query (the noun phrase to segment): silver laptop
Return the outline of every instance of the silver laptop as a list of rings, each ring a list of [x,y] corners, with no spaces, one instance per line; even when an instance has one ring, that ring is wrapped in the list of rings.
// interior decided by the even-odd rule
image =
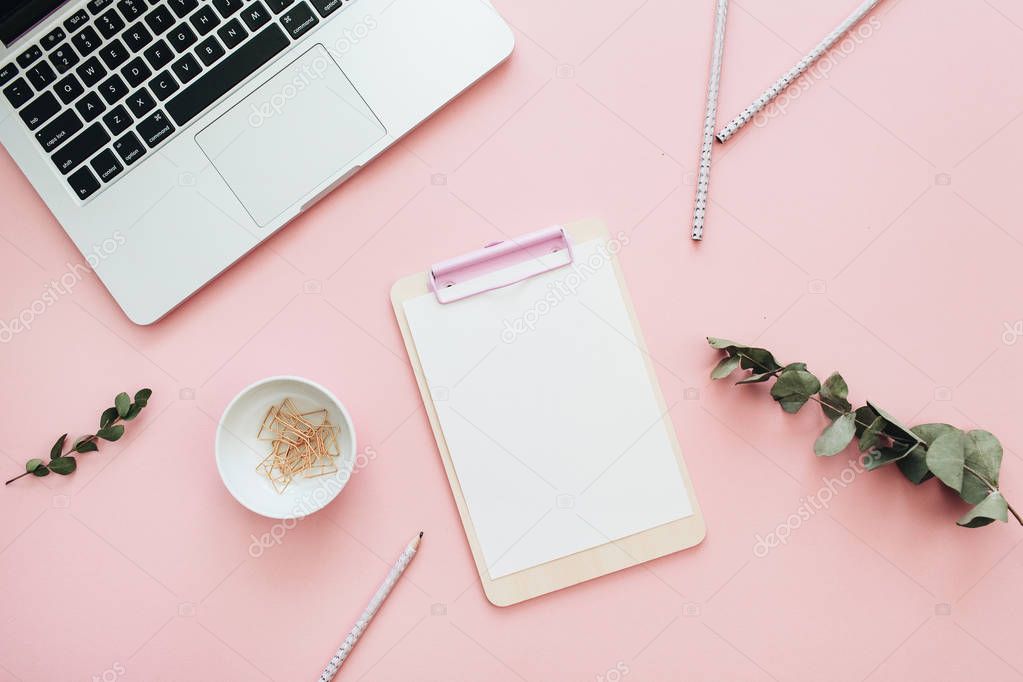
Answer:
[[[130,319],[141,325],[156,321],[504,60],[513,48],[513,34],[486,0],[37,0],[0,0],[0,140]]]

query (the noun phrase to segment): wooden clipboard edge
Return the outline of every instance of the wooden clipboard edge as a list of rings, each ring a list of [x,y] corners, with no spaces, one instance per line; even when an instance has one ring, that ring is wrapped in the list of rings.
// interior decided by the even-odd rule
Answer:
[[[391,301],[453,495],[487,599],[497,607],[508,606],[596,578],[692,547],[702,542],[706,534],[706,525],[678,441],[676,432],[656,375],[617,256],[610,257],[617,276],[656,396],[693,510],[690,516],[494,580],[490,578],[464,496],[459,483],[409,328],[403,305],[406,300],[429,293],[426,272],[402,278],[391,289]],[[596,238],[607,239],[611,236],[602,221],[591,219],[564,225],[571,236],[580,243]]]

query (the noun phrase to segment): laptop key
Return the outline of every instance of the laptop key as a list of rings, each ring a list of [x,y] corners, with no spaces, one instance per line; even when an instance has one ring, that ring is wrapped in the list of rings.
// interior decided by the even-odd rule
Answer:
[[[149,148],[153,148],[173,133],[175,129],[163,112],[157,111],[148,118],[140,122],[136,128]]]
[[[47,50],[52,49],[58,45],[66,38],[66,34],[62,28],[57,27],[45,35],[40,41],[43,47]]]
[[[274,14],[279,14],[294,2],[294,0],[267,0],[267,5]]]
[[[174,80],[169,71],[163,71],[149,82],[149,87],[160,101],[164,101],[180,88],[175,80]]]
[[[0,86],[6,85],[9,82],[17,75],[18,71],[17,65],[13,63],[10,63],[0,67]]]
[[[127,64],[120,72],[125,79],[130,87],[136,87],[142,84],[145,80],[151,76],[152,72],[141,57],[136,57]]]
[[[319,21],[314,13],[306,3],[302,2],[287,12],[281,17],[280,21],[282,25],[288,32],[292,39],[298,39],[316,25]]]
[[[73,36],[71,40],[83,57],[87,56],[100,47],[102,40],[94,28],[90,26],[88,26]]]
[[[123,105],[119,105],[103,116],[102,120],[113,135],[118,135],[128,129],[132,123],[132,119]]]
[[[205,36],[217,26],[222,21],[217,14],[210,6],[205,6],[188,18],[200,36]]]
[[[69,33],[73,33],[87,24],[90,18],[89,13],[83,9],[76,12],[62,23]]]
[[[83,167],[68,177],[68,182],[72,189],[81,201],[88,198],[100,188],[100,183],[95,177],[88,167]]]
[[[96,27],[105,39],[109,39],[121,31],[126,25],[124,21],[115,9],[110,9],[96,19]]]
[[[142,16],[145,10],[145,3],[141,0],[121,0],[117,6],[118,9],[129,23]]]
[[[79,62],[79,57],[66,42],[49,54],[49,59],[59,73],[63,74]]]
[[[87,88],[91,87],[105,77],[107,73],[106,69],[102,65],[97,57],[93,56],[88,59],[80,66],[75,70],[79,77]]]
[[[188,49],[193,44],[196,42],[197,38],[194,32],[188,24],[182,23],[170,32],[167,36],[168,40],[177,52],[181,53]]]
[[[2,90],[4,94],[13,107],[19,108],[28,102],[32,97],[32,90],[26,81],[22,78],[18,78]]]
[[[168,3],[178,18],[182,19],[198,7],[198,0],[168,0]]]
[[[61,115],[34,134],[45,151],[49,152],[55,149],[84,127],[83,123],[73,110],[65,110]]]
[[[124,163],[130,166],[145,154],[145,148],[137,137],[134,132],[129,132],[114,142],[113,147]]]
[[[143,22],[139,22],[129,28],[123,33],[121,37],[127,47],[131,52],[136,53],[140,51],[153,40],[153,36],[145,26]]]
[[[112,105],[124,97],[129,91],[128,87],[118,74],[113,74],[99,86],[98,90],[108,104]]]
[[[311,0],[312,4],[320,15],[320,16],[325,18],[335,11],[342,7],[343,1],[341,0]]]
[[[87,124],[91,122],[105,110],[106,106],[98,94],[94,92],[90,92],[75,103],[75,108]]]
[[[220,45],[215,36],[211,36],[198,45],[196,49],[196,53],[205,66],[210,66],[214,62],[225,54],[224,48]]]
[[[38,97],[23,109],[19,112],[21,117],[30,130],[34,130],[58,113],[59,113],[62,107],[52,92],[45,92]]]
[[[225,18],[227,18],[232,14],[240,9],[244,5],[243,0],[213,0],[213,4],[221,15]]]
[[[182,84],[186,84],[199,75],[201,68],[197,60],[191,54],[187,54],[173,64],[171,68],[175,75]]]
[[[179,125],[183,125],[197,116],[211,105],[286,48],[289,44],[289,40],[279,26],[272,24],[228,55],[225,59],[167,102],[166,106],[171,118]]]
[[[146,16],[144,20],[155,35],[160,35],[171,28],[175,20],[169,9],[164,5],[161,4]]]
[[[101,149],[110,141],[110,137],[100,123],[96,122],[65,144],[53,154],[52,158],[59,171],[65,175],[82,163]]]
[[[140,89],[131,95],[126,101],[127,107],[136,118],[140,118],[155,108],[156,102],[150,93],[144,89]]]
[[[44,61],[36,64],[27,70],[25,75],[34,87],[40,91],[56,80],[56,74],[49,63]]]
[[[90,0],[86,6],[90,13],[94,16],[100,13],[108,6],[112,4],[113,0]]]
[[[59,81],[54,87],[54,91],[64,104],[69,104],[83,94],[84,88],[79,80],[72,74],[70,74]]]
[[[232,49],[242,42],[246,38],[248,34],[236,17],[228,21],[217,33],[228,49]]]
[[[115,39],[101,49],[99,55],[109,70],[115,69],[128,60],[129,54],[127,50],[119,39]]]
[[[124,167],[111,150],[106,149],[91,160],[90,165],[99,177],[104,183],[109,182],[123,171]]]
[[[22,68],[26,68],[42,56],[42,51],[40,47],[35,45],[30,47],[19,55],[17,58],[17,62]]]
[[[242,13],[242,18],[250,31],[255,31],[270,20],[270,16],[264,5],[258,0],[244,9]]]
[[[170,62],[174,54],[169,46],[162,40],[158,40],[157,42],[145,50],[144,55],[151,67],[155,70],[161,69]]]

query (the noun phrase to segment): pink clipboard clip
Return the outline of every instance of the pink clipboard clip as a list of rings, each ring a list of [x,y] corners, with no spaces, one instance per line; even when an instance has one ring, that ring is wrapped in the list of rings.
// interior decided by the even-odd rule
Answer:
[[[451,303],[482,293],[502,288],[571,264],[574,258],[571,240],[565,229],[560,226],[554,226],[512,239],[493,243],[473,252],[437,263],[429,270],[429,286],[441,304]]]

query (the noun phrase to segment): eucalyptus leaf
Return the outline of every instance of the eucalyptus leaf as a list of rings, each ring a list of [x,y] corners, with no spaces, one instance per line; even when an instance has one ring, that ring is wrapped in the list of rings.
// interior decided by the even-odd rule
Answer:
[[[36,458],[26,461],[26,472],[31,473],[35,471],[38,467],[44,465],[43,460]]]
[[[880,416],[885,418],[886,424],[883,433],[893,439],[903,444],[907,453],[914,446],[922,442],[921,439],[908,428],[893,417],[874,405],[869,400],[866,404]]]
[[[929,479],[934,477],[933,473],[928,469],[926,461],[926,449],[921,446],[914,449],[903,458],[897,461],[897,465],[899,469],[907,479],[916,485],[918,485]]]
[[[729,376],[735,370],[739,368],[740,362],[740,358],[737,354],[723,359],[714,368],[711,373],[711,378],[715,380],[723,379]]]
[[[97,451],[98,447],[94,441],[83,441],[76,444],[73,451],[80,453],[85,453]]]
[[[62,453],[64,444],[66,440],[68,434],[66,433],[59,437],[52,447],[50,453],[50,458],[52,459],[59,456]]]
[[[781,367],[770,352],[761,348],[745,348],[740,350],[739,354],[741,357],[741,367],[745,369],[754,370],[758,372],[771,372],[782,368]]]
[[[757,374],[753,374],[742,380],[736,382],[736,385],[745,385],[766,382],[778,373],[776,372],[769,372]]]
[[[812,373],[801,369],[792,369],[781,372],[771,390],[772,397],[779,402],[783,410],[789,413],[795,413],[815,394],[820,390],[820,382]]]
[[[1003,449],[997,438],[991,433],[981,430],[972,430],[967,433],[966,445],[965,464],[976,472],[988,482],[997,488],[1003,453]]]
[[[857,437],[861,437],[863,433],[876,419],[879,415],[870,407],[866,405],[856,409],[855,413],[857,422],[856,427],[857,431],[856,433]]]
[[[137,403],[133,403],[129,409],[128,413],[125,415],[124,420],[129,421],[133,420],[141,411],[143,406]]]
[[[75,471],[77,465],[75,457],[60,457],[56,458],[49,463],[49,469],[55,473],[62,475],[67,475]]]
[[[121,392],[115,398],[115,407],[119,416],[123,418],[127,413],[130,408],[131,400],[127,393]]]
[[[935,476],[928,468],[926,462],[926,447],[917,447],[904,458],[898,461],[898,467],[905,477],[917,486]],[[946,433],[958,431],[957,427],[941,423],[928,423],[915,426],[911,429],[924,443],[928,448],[936,438]],[[964,487],[967,485],[964,478]]]
[[[855,435],[854,415],[850,412],[839,417],[826,428],[816,441],[814,445],[814,451],[819,456],[833,456],[843,451],[851,442]]]
[[[32,472],[33,475],[39,477],[43,477],[49,474],[50,472],[49,468],[44,464],[43,465],[37,466]]]
[[[873,470],[892,463],[901,461],[915,450],[914,448],[908,451],[904,449],[882,448],[875,448],[866,455],[863,460],[863,464],[867,470]]]
[[[152,394],[152,390],[147,388],[143,388],[136,392],[134,398],[134,402],[142,406],[143,407],[147,405],[148,401]]]
[[[858,445],[860,452],[865,452],[875,447],[886,422],[883,417],[879,416],[861,433]]]
[[[847,399],[848,395],[848,385],[839,373],[835,372],[826,379],[821,388],[820,395],[822,402],[821,406],[825,416],[834,421],[840,415],[852,411],[852,406]]]
[[[960,431],[961,430],[949,424],[939,423],[928,423],[912,427],[911,431],[916,435],[929,447],[938,437],[947,433]]]
[[[125,430],[124,426],[117,424],[97,431],[96,436],[105,440],[112,442],[116,441],[122,437]]]
[[[976,505],[985,499],[993,488],[997,488],[999,473],[1003,452],[1002,447],[996,437],[986,431],[974,430],[965,434],[965,456],[963,485],[960,494],[961,498],[968,503]]]
[[[1008,522],[1008,505],[1001,493],[996,491],[989,495],[957,521],[958,525],[970,528],[982,527],[995,521]]]
[[[118,412],[116,407],[109,407],[101,414],[100,423],[100,428],[105,428],[114,422],[119,416]]]
[[[928,468],[945,484],[958,492],[962,490],[965,459],[965,437],[963,433],[957,430],[937,437],[927,450],[926,461]]]
[[[707,339],[710,346],[713,348],[721,350],[725,350],[732,348],[740,347],[741,345],[729,340],[720,338],[708,337]]]

